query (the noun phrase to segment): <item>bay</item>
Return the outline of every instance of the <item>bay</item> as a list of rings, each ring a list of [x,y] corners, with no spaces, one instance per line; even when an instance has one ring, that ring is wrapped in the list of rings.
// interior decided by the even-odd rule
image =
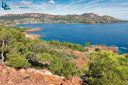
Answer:
[[[33,34],[42,34],[41,40],[42,39],[47,41],[50,40],[58,40],[64,42],[62,41],[70,42],[78,44],[85,45],[86,42],[91,42],[92,45],[101,44],[103,44],[109,46],[115,46],[119,48],[119,53],[128,53],[128,23],[114,23],[110,24],[21,24],[16,26],[19,27],[35,28],[39,28],[43,29],[37,32],[33,32]]]

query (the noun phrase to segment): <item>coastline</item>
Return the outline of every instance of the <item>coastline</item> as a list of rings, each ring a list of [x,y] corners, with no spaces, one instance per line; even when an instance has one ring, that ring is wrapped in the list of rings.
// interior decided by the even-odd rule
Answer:
[[[25,30],[24,31],[23,33],[25,34],[25,37],[33,40],[41,37],[43,35],[39,34],[32,34],[32,32],[34,32],[42,30],[41,28],[34,28]]]
[[[34,28],[30,29],[24,30],[24,32],[29,33],[39,31],[43,29],[40,28]]]
[[[30,39],[38,39],[42,38],[42,35],[45,36],[43,35],[45,34],[39,35],[39,34],[43,33],[41,31],[38,35],[38,33],[37,34],[32,32],[38,31],[42,30],[40,28],[36,29],[38,28],[32,28],[33,29],[28,29],[23,32],[26,32],[25,36],[26,34],[26,38],[27,37]],[[124,45],[120,44],[123,42],[119,43],[119,45],[116,44],[116,42],[115,41],[111,40],[114,42],[115,42],[115,44],[111,44],[107,43],[108,42],[102,43],[100,44],[105,44],[107,46],[116,46],[116,49],[118,46],[118,53],[120,54],[127,53],[128,51],[128,47]],[[54,39],[55,36],[56,39],[56,36],[51,35],[46,35],[48,36],[52,37],[51,36],[54,38],[50,39],[51,38],[44,38],[44,41],[46,39],[46,41]],[[121,26],[122,28],[127,29],[126,26],[128,25],[125,23],[122,24],[121,22]],[[82,38],[80,39],[81,41],[79,41],[75,44],[79,44],[84,45],[83,42],[81,42],[82,40]],[[24,25],[23,24],[23,28],[26,27],[30,28],[31,27],[33,27],[33,25],[28,25],[30,26]],[[55,32],[52,32],[48,29],[48,30],[44,29],[47,31],[48,31],[52,34],[53,33],[56,35],[59,35],[54,33],[57,33]],[[70,39],[67,37],[65,39],[59,40],[63,42],[64,41],[66,41],[66,39]],[[36,27],[40,27],[42,28],[44,27],[37,24],[36,26],[34,27],[38,26]],[[112,31],[116,32],[114,30],[118,29],[117,30],[121,29],[119,28],[121,27],[118,28],[117,26],[116,29],[115,29]],[[115,26],[113,28],[116,26],[117,22],[116,24],[113,25],[112,23],[112,26]],[[47,26],[50,26],[48,25],[50,24],[46,25],[47,28],[49,28]],[[102,27],[102,24],[101,26],[97,26],[99,27]],[[69,26],[71,25],[67,25],[65,26]],[[70,41],[71,40],[67,41],[68,42],[70,42]],[[97,45],[95,43],[92,44]],[[21,24],[19,27],[22,26]],[[107,26],[106,25],[103,25],[103,26]],[[62,30],[59,31],[61,32],[64,30],[60,31]],[[105,28],[107,29],[109,27]],[[73,43],[74,43],[76,42],[71,42]],[[118,25],[119,26],[120,26],[120,24]],[[93,25],[92,28],[94,27]],[[109,25],[111,26],[111,24]],[[118,33],[120,33],[119,31]],[[68,35],[70,35],[69,33]],[[126,27],[123,27],[124,26]],[[56,28],[55,29],[56,31]]]

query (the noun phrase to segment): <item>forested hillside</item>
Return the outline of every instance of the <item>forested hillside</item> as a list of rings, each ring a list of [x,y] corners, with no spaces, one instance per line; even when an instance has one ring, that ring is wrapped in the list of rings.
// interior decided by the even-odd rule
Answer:
[[[83,84],[88,85],[128,85],[128,70],[127,72],[128,66],[128,55],[119,55],[110,51],[103,51],[99,49],[92,52],[89,52],[86,48],[90,47],[90,43],[86,43],[86,47],[78,44],[74,44],[66,42],[52,41],[45,41],[37,39],[33,40],[26,38],[24,33],[24,29],[12,28],[1,26],[0,27],[0,63],[8,66],[13,67],[18,70],[21,69],[31,68],[40,69],[45,69],[50,70],[53,74],[65,77],[67,79],[69,79],[74,76],[80,77],[79,78]]]
[[[76,57],[72,54],[67,54],[60,50],[64,49],[79,50],[84,50],[84,47],[80,45],[77,45],[69,43],[63,43],[63,47],[58,41],[58,45],[56,42],[56,45],[51,43],[55,42],[57,41],[49,41],[49,42],[38,40],[40,39],[32,40],[25,38],[25,35],[21,32],[24,30],[20,30],[12,28],[8,28],[1,26],[0,29],[0,35],[1,47],[0,51],[1,55],[1,63],[5,63],[8,65],[18,69],[23,68],[31,67],[36,68],[40,68],[38,69],[45,68],[46,68],[50,70],[55,74],[67,77],[71,77],[73,75],[79,75],[81,72],[81,70],[76,67],[75,62],[74,63]]]

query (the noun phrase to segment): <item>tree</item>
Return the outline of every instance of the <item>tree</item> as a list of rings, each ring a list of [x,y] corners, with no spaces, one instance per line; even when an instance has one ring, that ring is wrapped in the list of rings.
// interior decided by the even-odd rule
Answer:
[[[123,61],[121,61],[120,58],[120,56],[116,54],[110,52],[106,52],[100,51],[102,52],[97,52],[92,54],[90,57],[91,61],[89,66],[89,70],[86,72],[85,73],[84,77],[83,77],[85,84],[94,85],[116,85],[114,84],[119,85],[128,85],[128,73],[127,68],[128,70],[128,66],[127,62]],[[124,64],[122,64],[122,62],[126,63]]]
[[[49,42],[44,41],[36,39],[37,40],[32,40],[26,39],[24,34],[21,31],[21,30],[11,28],[3,27],[0,26],[0,62],[18,69],[22,68],[31,67],[29,66],[36,68],[42,68],[49,69],[52,73],[63,76],[68,78],[72,76],[72,75],[76,75],[79,73],[81,73],[81,71],[78,72],[79,69],[76,66],[73,59],[75,58],[74,55],[69,54],[62,51],[61,53],[62,48],[63,49],[70,48],[68,49],[79,50],[84,51],[84,46],[82,46],[78,44],[74,44],[66,42],[53,41]],[[5,62],[7,63],[4,63]]]
[[[8,55],[7,65],[8,63],[8,65],[18,69],[23,68],[29,67],[30,65],[30,64],[26,58],[24,56],[17,53],[13,53],[13,54]]]
[[[1,50],[0,48],[1,53],[0,51],[1,55],[0,53],[1,59],[1,63],[4,63],[5,57],[5,52],[7,51],[8,45],[13,39],[12,38],[12,33],[8,30],[10,29],[5,29],[7,28],[3,29],[0,31],[0,40]]]

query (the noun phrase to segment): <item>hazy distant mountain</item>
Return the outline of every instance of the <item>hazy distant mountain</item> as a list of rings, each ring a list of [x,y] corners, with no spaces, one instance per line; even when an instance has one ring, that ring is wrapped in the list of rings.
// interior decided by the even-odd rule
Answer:
[[[0,17],[0,23],[3,24],[7,24],[5,25],[10,24],[8,25],[13,24],[17,24],[32,23],[79,23],[90,24],[105,23],[110,23],[121,22],[125,20],[123,20],[117,19],[113,17],[109,16],[102,16],[92,13],[85,13],[81,15],[52,15],[48,14],[36,13],[27,13],[23,14],[9,14],[1,16]]]
[[[90,17],[94,18],[95,17],[99,17],[99,15],[92,13],[85,13],[80,16]]]

